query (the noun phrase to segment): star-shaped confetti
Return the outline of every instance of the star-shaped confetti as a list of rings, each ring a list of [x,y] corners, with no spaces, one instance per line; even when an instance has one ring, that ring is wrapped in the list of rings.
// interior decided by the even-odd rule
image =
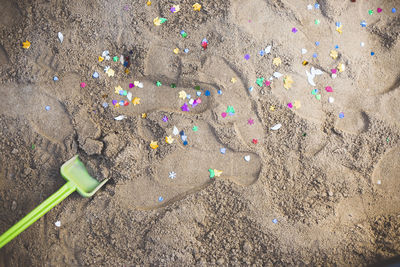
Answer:
[[[338,64],[337,69],[340,71],[338,72],[343,72],[345,69],[345,65],[343,63],[339,63],[341,64]]]
[[[167,21],[167,19],[165,18],[161,18],[157,17],[153,20],[153,24],[156,26],[159,26]]]
[[[176,48],[172,51],[176,54],[178,54],[180,50],[178,49],[180,48]]]
[[[159,87],[163,84],[159,81],[157,81],[156,84],[157,87]]]
[[[302,106],[301,105],[300,101],[296,101],[298,100],[294,101],[293,106],[294,107],[297,109],[298,109]]]
[[[31,43],[27,40],[26,41],[22,43],[22,47],[25,49],[28,49],[30,47]]]
[[[198,127],[197,126],[193,126],[192,130],[195,132],[197,132],[198,131]]]
[[[196,3],[192,6],[194,11],[200,11],[202,6],[198,3]]]
[[[139,97],[135,97],[132,101],[133,105],[135,106],[139,104],[140,104],[140,98]]]
[[[113,69],[109,68],[106,70],[106,74],[110,77],[114,76],[115,72]]]
[[[293,81],[291,77],[289,76],[285,76],[283,80],[284,84],[284,88],[287,89],[291,88],[291,87],[293,83]]]
[[[162,119],[163,122],[168,122],[168,117],[164,115]]]
[[[236,83],[237,79],[234,77],[232,77],[231,80],[232,83]]]
[[[142,113],[141,116],[144,120],[147,116],[147,114],[146,113]]]
[[[253,144],[257,144],[258,142],[258,140],[257,139],[253,139],[252,142]]]
[[[115,93],[118,94],[119,94],[119,92],[123,90],[121,86],[119,84],[116,88],[115,86]]]
[[[336,27],[336,31],[339,32],[340,35],[342,33],[343,25],[338,26],[340,27]]]
[[[275,66],[279,66],[281,63],[282,62],[280,58],[278,57],[273,59],[273,63]]]
[[[172,171],[173,172],[169,172],[169,178],[171,179],[175,179],[176,177],[176,173]]]
[[[180,11],[180,6],[178,5],[173,5],[170,9],[170,10],[172,13],[176,13]]]
[[[173,136],[167,136],[166,135],[165,140],[167,144],[172,144],[174,140],[172,137]]]
[[[254,120],[250,118],[248,121],[249,126],[250,125],[253,125],[254,124]]]
[[[330,55],[333,59],[337,59],[338,55],[338,52],[336,50],[332,50],[330,51]]]
[[[158,148],[158,146],[157,141],[151,141],[150,146],[153,150],[154,149]]]
[[[313,8],[313,5],[309,4],[308,6],[307,4],[307,9],[310,10],[314,9]]]
[[[189,111],[189,107],[188,107],[187,103],[185,103],[181,106],[181,110],[187,112]]]
[[[98,58],[99,63],[100,62],[104,61],[104,57],[100,56]]]
[[[262,78],[257,78],[256,80],[256,84],[261,87],[262,87],[264,82],[265,78],[261,77]]]
[[[180,90],[179,94],[178,92],[179,98],[184,99],[188,96],[187,95],[186,92],[182,90],[181,92]]]
[[[274,111],[275,109],[275,107],[274,106],[270,106],[269,110],[270,108],[270,111]]]

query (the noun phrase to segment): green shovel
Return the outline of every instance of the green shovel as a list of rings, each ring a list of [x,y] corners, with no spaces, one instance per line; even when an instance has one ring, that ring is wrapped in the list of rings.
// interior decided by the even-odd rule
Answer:
[[[61,166],[61,176],[68,182],[61,187],[61,188],[28,214],[22,219],[3,234],[0,237],[0,249],[4,246],[32,224],[76,190],[82,197],[90,197],[106,183],[109,179],[106,179],[99,183],[96,179],[92,178],[87,171],[83,163],[79,160],[78,155],[76,155]]]

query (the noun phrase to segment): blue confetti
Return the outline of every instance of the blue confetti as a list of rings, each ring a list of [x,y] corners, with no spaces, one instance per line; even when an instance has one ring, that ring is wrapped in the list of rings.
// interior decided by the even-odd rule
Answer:
[[[109,107],[108,106],[108,103],[106,102],[105,102],[101,105],[105,108]]]
[[[220,150],[221,154],[225,154],[226,152],[226,148],[221,148]]]
[[[315,43],[316,46],[319,46],[320,44],[319,40],[318,42],[317,40]]]
[[[391,12],[392,10],[392,13],[396,13],[396,8],[392,8]]]
[[[187,49],[186,47],[184,50],[185,53],[188,53],[189,51],[188,47]]]
[[[264,56],[265,52],[264,50],[260,50],[259,53],[260,56]]]
[[[320,5],[317,3],[314,5],[315,9],[319,9]]]
[[[46,106],[45,109],[47,111],[49,111],[51,109],[50,106]]]
[[[165,199],[161,196],[159,196],[158,201],[161,202]]]
[[[344,118],[344,113],[342,112],[339,113],[339,118],[342,118],[340,119]]]
[[[187,99],[190,99],[191,97],[191,95],[187,94]]]
[[[94,72],[92,76],[94,78],[99,78],[99,73],[98,72]]]
[[[207,39],[205,37],[202,41],[202,44],[204,42],[208,43]]]
[[[317,53],[314,53],[313,56],[315,58],[317,58]]]
[[[196,92],[197,96],[201,96],[201,92],[199,91]]]
[[[54,76],[53,79],[54,81],[58,81],[60,79],[56,76]]]
[[[277,225],[278,221],[277,219],[273,219],[272,221],[275,225],[276,223]]]
[[[219,90],[217,91],[219,95],[222,95],[222,90]]]
[[[335,45],[335,49],[338,49],[340,47],[337,45]]]
[[[182,131],[184,130],[180,131],[179,135],[180,133],[180,136],[182,136],[184,135],[184,131]]]
[[[254,88],[253,87],[249,87],[248,91],[249,90],[251,92],[252,92]]]
[[[366,27],[367,25],[366,21],[364,20],[359,24],[363,27]]]
[[[371,51],[371,55],[372,57],[375,53]]]
[[[205,91],[205,96],[210,96],[210,91],[208,90]]]
[[[341,22],[337,22],[334,24],[338,27],[342,26],[341,25]]]
[[[184,141],[183,144],[184,146],[188,145],[188,141]]]

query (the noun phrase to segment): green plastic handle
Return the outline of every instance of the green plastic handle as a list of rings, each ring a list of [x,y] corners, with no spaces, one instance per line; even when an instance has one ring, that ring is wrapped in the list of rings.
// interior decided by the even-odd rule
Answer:
[[[48,198],[37,207],[33,210],[17,223],[0,236],[0,249],[13,239],[32,224],[54,207],[76,190],[76,185],[71,182],[68,182],[64,185],[56,192]]]

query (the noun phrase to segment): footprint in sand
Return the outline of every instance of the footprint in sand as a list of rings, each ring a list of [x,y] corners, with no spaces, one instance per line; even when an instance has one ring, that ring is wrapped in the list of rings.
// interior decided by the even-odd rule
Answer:
[[[259,156],[256,153],[236,151],[227,148],[216,140],[213,130],[205,121],[194,121],[198,129],[195,133],[190,127],[192,120],[180,116],[173,121],[179,129],[184,129],[185,133],[188,137],[189,145],[183,146],[179,136],[174,136],[175,139],[174,150],[159,162],[152,166],[151,174],[140,177],[134,177],[124,184],[117,185],[117,192],[120,197],[121,204],[129,208],[150,209],[158,207],[172,202],[178,200],[188,194],[199,190],[204,186],[211,182],[209,169],[214,169],[223,171],[220,177],[216,177],[212,179],[228,179],[240,185],[246,186],[254,183],[257,179],[261,170],[261,165]],[[128,149],[122,152],[128,154],[137,153],[136,149]],[[172,135],[172,130],[170,126],[165,132]],[[172,172],[176,173],[176,177],[172,178],[169,177]],[[224,154],[219,150],[225,148]],[[158,197],[162,197],[163,201],[159,201]]]
[[[250,185],[256,181],[261,170],[260,157],[249,148],[252,140],[257,139],[262,142],[264,134],[260,121],[253,110],[245,84],[238,73],[221,58],[215,57],[211,59],[207,59],[199,73],[199,80],[196,84],[202,89],[201,104],[193,108],[188,112],[182,112],[181,107],[188,100],[178,99],[178,93],[183,90],[192,97],[197,95],[192,82],[177,81],[177,88],[170,88],[168,84],[157,87],[154,82],[143,80],[144,88],[135,87],[131,91],[134,97],[141,97],[140,105],[119,108],[117,113],[127,115],[138,115],[145,112],[160,111],[173,113],[168,122],[163,123],[160,117],[160,123],[156,122],[157,126],[164,128],[166,135],[172,135],[175,140],[172,151],[159,162],[151,165],[151,170],[148,175],[137,178],[132,174],[130,180],[124,184],[117,185],[117,191],[121,198],[122,205],[132,208],[149,209],[156,208],[181,198],[190,193],[198,190],[211,181],[209,169],[221,170],[223,174],[215,179],[228,179],[240,185]],[[214,126],[236,132],[236,137],[245,149],[241,152],[238,148],[232,149],[219,142]],[[173,126],[184,131],[188,139],[188,146],[183,146],[179,133],[176,137],[172,134]],[[221,117],[229,105],[235,108],[235,114],[231,116]],[[140,152],[134,148],[127,148],[121,153],[126,153],[127,159],[132,154]],[[129,81],[120,82],[121,87],[128,88]],[[177,173],[175,179],[168,178],[171,172]],[[203,96],[206,90],[210,91],[210,96]],[[159,140],[159,144],[165,145],[165,140]],[[255,124],[248,124],[249,119],[253,120]],[[220,148],[225,148],[225,154],[221,153]],[[198,127],[197,131],[192,130],[193,125]],[[232,78],[236,79],[235,83],[230,82]],[[217,90],[222,90],[222,94],[218,94]],[[143,137],[150,141],[150,136]],[[125,156],[120,155],[122,162]],[[206,84],[200,81],[207,80]]]

